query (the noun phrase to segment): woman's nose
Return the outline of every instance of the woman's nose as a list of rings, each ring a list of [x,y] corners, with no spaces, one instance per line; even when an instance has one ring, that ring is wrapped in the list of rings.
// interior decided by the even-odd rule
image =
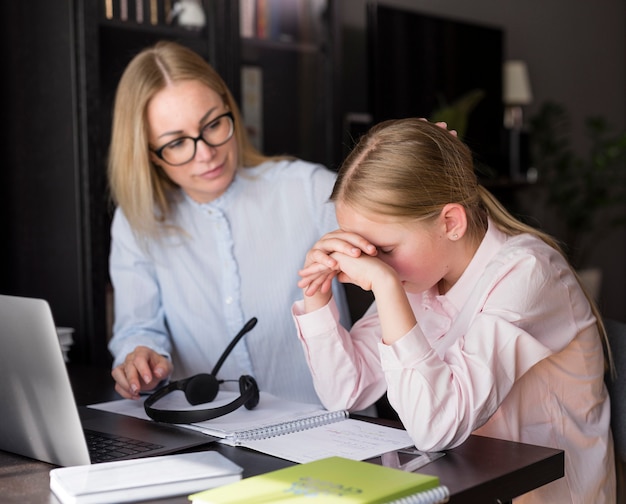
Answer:
[[[205,160],[212,159],[216,152],[217,148],[210,145],[201,139],[196,143],[196,151],[195,160]]]

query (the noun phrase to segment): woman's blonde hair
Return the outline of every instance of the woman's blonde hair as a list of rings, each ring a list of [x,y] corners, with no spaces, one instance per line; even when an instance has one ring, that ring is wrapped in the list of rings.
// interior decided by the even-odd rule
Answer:
[[[220,96],[225,106],[233,115],[239,162],[244,167],[257,165],[271,158],[265,156],[255,149],[249,140],[236,102],[224,81],[211,65],[195,52],[177,43],[164,41],[141,51],[128,64],[118,84],[114,106],[111,141],[109,149],[108,164],[109,185],[113,202],[121,207],[133,230],[140,238],[156,237],[160,224],[166,222],[172,211],[173,198],[178,186],[171,181],[162,169],[150,160],[148,141],[148,129],[146,109],[152,97],[170,83],[178,81],[192,80],[201,82]]]
[[[538,237],[565,257],[564,252],[556,240],[549,235],[516,219],[502,205],[486,188],[479,184],[474,168],[471,151],[462,141],[443,128],[422,119],[410,118],[382,122],[372,127],[360,140],[342,164],[331,197],[331,201],[339,201],[354,208],[391,216],[412,219],[425,219],[437,217],[447,203],[458,203],[464,207],[468,219],[467,236],[478,244],[487,229],[487,216],[502,233],[510,235],[528,233]],[[605,329],[597,305],[578,279],[597,319],[599,331],[602,336],[608,364],[612,362]]]

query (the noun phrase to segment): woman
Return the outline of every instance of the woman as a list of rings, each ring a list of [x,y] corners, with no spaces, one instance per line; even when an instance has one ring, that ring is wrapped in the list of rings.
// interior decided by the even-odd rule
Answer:
[[[217,374],[222,379],[236,380],[242,375],[253,375],[262,390],[290,400],[319,403],[303,356],[294,335],[288,307],[300,295],[294,280],[302,256],[320,234],[337,227],[332,203],[327,202],[336,175],[322,166],[287,158],[270,158],[256,151],[248,141],[238,108],[221,77],[198,54],[176,43],[162,42],[142,51],[130,62],[120,80],[115,100],[109,160],[109,181],[116,208],[111,230],[110,274],[114,289],[115,331],[108,347],[114,357],[113,372],[117,390],[124,398],[138,398],[141,392],[153,390],[162,380],[183,378],[199,373],[209,373],[228,344],[249,318],[258,317],[257,327],[238,343]]]
[[[327,409],[362,409],[385,393],[419,450],[436,451],[460,445],[471,433],[563,449],[565,453],[565,477],[518,498],[521,503],[569,502],[615,502],[615,480],[609,397],[604,383],[605,360],[610,365],[610,355],[603,352],[606,336],[597,308],[585,293],[554,239],[513,218],[476,179],[469,148],[438,126],[416,119],[382,122],[361,139],[340,170],[331,198],[335,203],[340,229],[323,236],[307,254],[299,285],[304,291],[304,300],[294,304],[293,313],[318,393]],[[329,289],[334,276],[373,292],[377,302],[349,331],[342,327]]]

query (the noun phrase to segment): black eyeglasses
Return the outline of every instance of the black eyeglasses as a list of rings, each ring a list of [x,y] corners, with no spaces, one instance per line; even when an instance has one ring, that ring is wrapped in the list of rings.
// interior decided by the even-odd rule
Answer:
[[[198,137],[184,136],[171,141],[156,150],[151,149],[156,156],[173,166],[178,166],[187,163],[196,156],[197,142],[201,140],[210,147],[218,147],[226,143],[234,135],[234,118],[232,112],[226,112],[210,122],[202,128]]]

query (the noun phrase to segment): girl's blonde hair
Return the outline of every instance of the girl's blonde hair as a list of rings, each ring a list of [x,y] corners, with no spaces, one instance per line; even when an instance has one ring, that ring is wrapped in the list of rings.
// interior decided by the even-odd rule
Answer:
[[[551,236],[522,222],[511,215],[493,195],[479,183],[475,173],[471,151],[462,141],[443,128],[422,119],[410,118],[382,122],[374,126],[360,140],[342,164],[331,197],[331,201],[339,201],[354,208],[391,216],[412,219],[426,219],[436,217],[447,203],[460,203],[466,211],[468,223],[467,236],[478,244],[487,229],[487,216],[504,234],[513,235],[528,233],[539,238],[566,257],[558,242]],[[606,332],[598,307],[577,277],[598,322],[598,328],[602,337],[608,365],[612,363]]]
[[[158,236],[159,224],[166,222],[172,211],[173,198],[178,186],[171,181],[162,169],[150,160],[148,142],[147,106],[153,96],[172,82],[190,80],[199,81],[217,93],[222,99],[225,106],[234,116],[234,132],[240,164],[245,167],[257,165],[271,158],[265,156],[255,149],[249,140],[236,102],[224,81],[211,65],[195,52],[177,43],[164,41],[143,50],[134,57],[126,68],[119,82],[115,98],[111,140],[108,159],[108,177],[112,200],[121,208],[135,233],[145,239]]]

